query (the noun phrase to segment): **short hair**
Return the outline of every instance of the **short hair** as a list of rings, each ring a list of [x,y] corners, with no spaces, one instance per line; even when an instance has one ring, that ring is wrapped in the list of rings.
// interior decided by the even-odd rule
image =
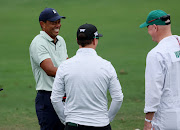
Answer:
[[[78,36],[77,42],[79,46],[80,44],[83,48],[84,47],[87,45],[91,44],[93,40],[93,39],[88,40],[86,39],[86,35],[84,33],[80,33]],[[78,39],[82,39],[83,40],[78,40]]]

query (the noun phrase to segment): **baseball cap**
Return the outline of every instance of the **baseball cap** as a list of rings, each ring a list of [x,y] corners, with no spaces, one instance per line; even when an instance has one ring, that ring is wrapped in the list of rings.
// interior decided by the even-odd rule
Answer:
[[[52,8],[46,8],[40,13],[39,20],[40,21],[48,21],[46,20],[51,21],[52,21],[52,22],[62,18],[65,19],[65,17],[64,16],[60,16],[56,10]]]
[[[102,37],[103,35],[98,33],[97,29],[94,25],[90,24],[84,24],[80,26],[77,31],[77,39],[80,40],[90,40],[96,38]],[[79,33],[80,35],[82,33],[86,36],[82,38],[83,37],[79,37]]]
[[[139,26],[141,28],[146,27],[146,26],[155,24],[156,25],[167,25],[171,23],[170,20],[170,15],[165,12],[161,10],[154,10],[150,12],[146,20],[146,22],[145,22]]]

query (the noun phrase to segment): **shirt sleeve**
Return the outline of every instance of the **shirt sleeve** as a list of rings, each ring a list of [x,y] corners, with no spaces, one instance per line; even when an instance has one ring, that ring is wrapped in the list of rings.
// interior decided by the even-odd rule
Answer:
[[[156,112],[159,104],[160,104],[160,101],[162,93],[163,86],[164,82],[165,74],[165,65],[162,56],[160,54],[156,53],[157,54],[148,54],[147,59],[146,57],[146,62],[145,79],[145,104],[144,113],[152,112]]]
[[[117,77],[116,71],[115,70],[113,66],[111,65],[110,69],[111,73],[110,71],[111,74],[110,85],[109,89],[112,100],[108,113],[108,115],[110,122],[112,121],[117,113],[121,107],[123,99],[123,95],[120,83]]]
[[[56,76],[53,84],[51,96],[51,101],[54,108],[58,116],[62,123],[65,123],[64,106],[64,105],[62,101],[63,95],[64,97],[65,87],[63,77],[63,67],[60,65],[56,73]]]
[[[32,48],[31,52],[32,50],[31,54],[33,59],[36,63],[40,65],[41,62],[46,59],[51,58],[49,54],[49,52],[45,46],[37,41]]]
[[[112,100],[109,111],[108,110],[108,115],[110,122],[112,122],[117,113],[121,107],[122,103],[122,101],[116,101]]]
[[[111,65],[109,70],[110,70],[111,77],[110,80],[110,84],[109,89],[112,100],[117,101],[123,101],[123,95],[120,83],[115,70],[113,66]]]

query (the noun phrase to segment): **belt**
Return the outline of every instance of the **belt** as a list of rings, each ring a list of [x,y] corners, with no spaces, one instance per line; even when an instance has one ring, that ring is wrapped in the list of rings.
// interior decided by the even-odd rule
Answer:
[[[40,90],[38,90],[38,93],[52,93],[52,91]]]
[[[70,122],[65,123],[69,126],[79,127],[78,126],[78,124]]]
[[[67,122],[66,125],[76,127],[80,127],[85,126],[87,128],[94,128],[94,126],[90,126],[80,125],[75,123],[69,122]],[[111,128],[110,124],[106,125],[108,126],[104,126],[101,128]]]

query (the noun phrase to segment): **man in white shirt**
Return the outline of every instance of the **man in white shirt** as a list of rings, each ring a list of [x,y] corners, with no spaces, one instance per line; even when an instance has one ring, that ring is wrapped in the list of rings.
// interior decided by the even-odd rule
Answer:
[[[41,33],[35,37],[31,43],[30,47],[29,48],[30,53],[30,57],[32,69],[36,83],[36,87],[37,93],[35,105],[36,105],[36,112],[41,130],[63,130],[64,126],[59,119],[51,103],[51,102],[50,98],[55,75],[56,75],[57,68],[61,63],[63,61],[67,59],[68,55],[67,56],[66,44],[64,40],[59,34],[58,36],[61,25],[61,19],[66,17],[64,17],[59,15],[55,9],[49,8],[45,8],[41,13],[39,17],[39,22],[42,29],[43,30],[39,32]]]
[[[172,35],[171,30],[171,26],[170,15],[161,10],[154,10],[149,13],[146,22],[141,25],[140,24],[140,28],[144,27],[148,27],[148,32],[151,36],[153,41],[157,42],[159,44],[149,52],[146,59],[145,83],[145,105],[144,112],[146,113],[144,126],[144,130],[148,130],[152,129],[159,130],[180,130],[180,36]]]
[[[55,79],[52,90],[51,101],[61,121],[66,123],[65,130],[111,130],[111,127],[109,123],[113,120],[116,114],[120,108],[123,100],[123,95],[119,81],[116,72],[114,68],[110,62],[105,60],[98,56],[95,50],[98,43],[99,37],[102,37],[102,34],[99,34],[96,27],[91,24],[84,24],[79,27],[77,33],[77,43],[79,44],[79,48],[75,56],[65,61],[59,66]],[[108,108],[107,89],[110,92],[112,99],[111,105],[109,111]],[[64,93],[66,93],[66,101],[64,106],[62,100]]]

